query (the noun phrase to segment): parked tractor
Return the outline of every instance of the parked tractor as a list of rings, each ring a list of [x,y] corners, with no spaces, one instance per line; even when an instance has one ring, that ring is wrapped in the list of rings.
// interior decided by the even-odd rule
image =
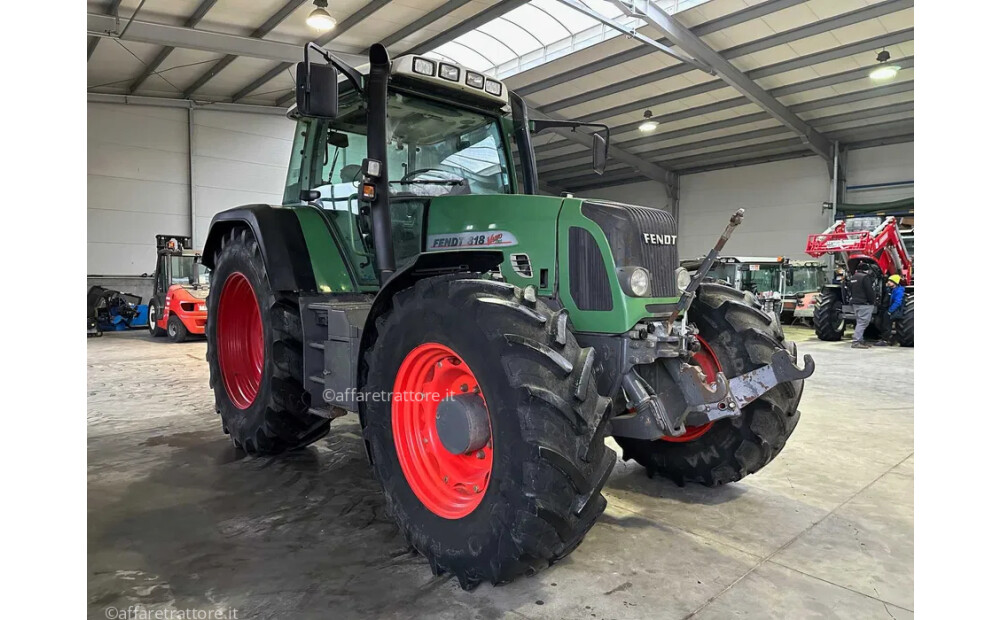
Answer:
[[[210,276],[209,269],[201,263],[201,254],[191,249],[191,239],[185,236],[156,235],[157,261],[154,273],[154,289],[148,305],[148,330],[153,337],[167,336],[172,342],[183,342],[191,335],[204,335],[207,318],[207,302]]]
[[[677,264],[677,224],[669,212],[607,201],[540,195],[531,133],[556,128],[580,129],[586,123],[531,119],[524,101],[499,81],[448,62],[410,55],[391,60],[384,46],[373,45],[364,75],[324,49],[309,43],[296,75],[295,136],[282,206],[248,205],[216,214],[204,246],[204,263],[213,269],[207,327],[210,380],[224,432],[249,455],[274,454],[308,445],[327,434],[331,420],[352,411],[359,415],[365,449],[390,513],[408,543],[427,558],[434,573],[452,573],[466,590],[484,581],[500,583],[544,568],[577,548],[606,505],[601,491],[617,459],[604,440],[613,435],[629,459],[678,483],[727,484],[760,470],[780,452],[797,423],[803,381],[815,368],[808,355],[798,367],[795,347],[761,306],[728,286],[700,283],[744,213],[738,211],[694,277]],[[598,125],[592,141],[595,170],[604,170],[608,128]]]
[[[750,294],[756,298],[765,311],[777,317],[782,314],[789,260],[782,257],[738,256],[720,256],[714,262],[707,275],[707,280],[725,284],[739,290]],[[682,265],[690,271],[696,270],[704,258],[682,261]]]
[[[816,258],[832,254],[847,268],[847,274],[853,273],[862,262],[870,266],[875,289],[875,299],[880,300],[870,325],[864,334],[865,338],[889,340],[894,330],[901,346],[912,347],[914,342],[914,299],[913,262],[903,240],[895,217],[889,215],[872,229],[849,229],[844,220],[839,220],[822,233],[808,236],[806,253]],[[841,283],[824,285],[819,303],[815,308],[813,323],[818,339],[829,341],[842,340],[847,325],[856,322],[846,276]],[[902,317],[895,321],[888,314],[889,290],[885,283],[891,275],[898,275],[905,292]]]
[[[820,297],[820,292],[827,282],[825,267],[821,262],[815,261],[792,260],[786,265],[785,274],[785,284],[783,292],[783,304],[781,316],[782,323],[790,324],[797,320],[811,323]]]

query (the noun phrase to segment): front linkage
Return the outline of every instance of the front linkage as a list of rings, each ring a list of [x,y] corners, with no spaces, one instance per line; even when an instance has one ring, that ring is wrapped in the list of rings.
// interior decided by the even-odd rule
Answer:
[[[687,362],[701,349],[697,328],[687,323],[687,313],[699,287],[734,230],[742,221],[744,210],[740,209],[735,213],[715,246],[707,255],[684,290],[677,308],[666,321],[647,322],[617,338],[615,358],[620,360],[621,387],[626,395],[628,412],[611,419],[612,432],[615,436],[651,440],[665,436],[680,437],[687,433],[687,426],[702,426],[721,419],[740,416],[743,408],[781,383],[806,379],[814,373],[815,365],[810,355],[804,355],[805,368],[800,369],[786,350],[777,350],[769,364],[731,379],[718,372],[713,383],[709,385],[701,369]],[[654,389],[637,371],[637,366],[658,363],[663,363],[674,389]]]

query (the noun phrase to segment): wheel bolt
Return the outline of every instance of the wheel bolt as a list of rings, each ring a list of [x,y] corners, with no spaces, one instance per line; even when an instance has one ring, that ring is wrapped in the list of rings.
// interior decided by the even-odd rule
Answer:
[[[449,482],[449,477],[447,476],[446,475],[443,479],[444,482],[447,483]]]
[[[469,388],[467,384],[461,384],[460,389],[460,391],[464,393],[467,392],[468,392]]]
[[[485,453],[483,450],[479,450],[478,452],[477,450],[476,457],[478,459],[484,459],[485,457]]]
[[[475,493],[477,493],[481,492],[481,490],[479,486],[475,484],[473,488]]]
[[[473,393],[476,394],[480,394],[480,390],[479,386],[474,386],[473,389]]]

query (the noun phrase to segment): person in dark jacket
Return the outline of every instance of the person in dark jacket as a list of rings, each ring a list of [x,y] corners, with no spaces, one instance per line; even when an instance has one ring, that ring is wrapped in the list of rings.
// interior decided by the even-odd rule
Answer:
[[[901,284],[901,276],[894,274],[889,277],[886,284],[890,294],[889,305],[887,309],[889,324],[888,334],[893,334],[893,326],[903,317],[905,298],[905,289]],[[875,344],[879,346],[886,346],[891,344],[890,339],[883,339]]]
[[[866,349],[871,347],[864,342],[864,333],[871,321],[874,312],[875,302],[875,296],[872,278],[870,274],[870,266],[862,261],[848,281],[848,286],[856,320],[853,336],[852,348]]]

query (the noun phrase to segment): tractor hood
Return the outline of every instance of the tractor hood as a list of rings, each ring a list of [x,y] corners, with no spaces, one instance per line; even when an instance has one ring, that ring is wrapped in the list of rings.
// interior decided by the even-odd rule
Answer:
[[[499,268],[506,281],[522,287],[534,285],[540,296],[557,297],[569,313],[576,330],[622,334],[644,318],[665,316],[673,310],[678,300],[675,271],[678,267],[676,223],[668,211],[602,201],[534,195],[459,195],[433,198],[428,211],[424,249],[426,253],[474,251],[495,251],[504,255]],[[650,273],[650,292],[642,298],[626,294],[620,281],[619,273],[641,267]]]

